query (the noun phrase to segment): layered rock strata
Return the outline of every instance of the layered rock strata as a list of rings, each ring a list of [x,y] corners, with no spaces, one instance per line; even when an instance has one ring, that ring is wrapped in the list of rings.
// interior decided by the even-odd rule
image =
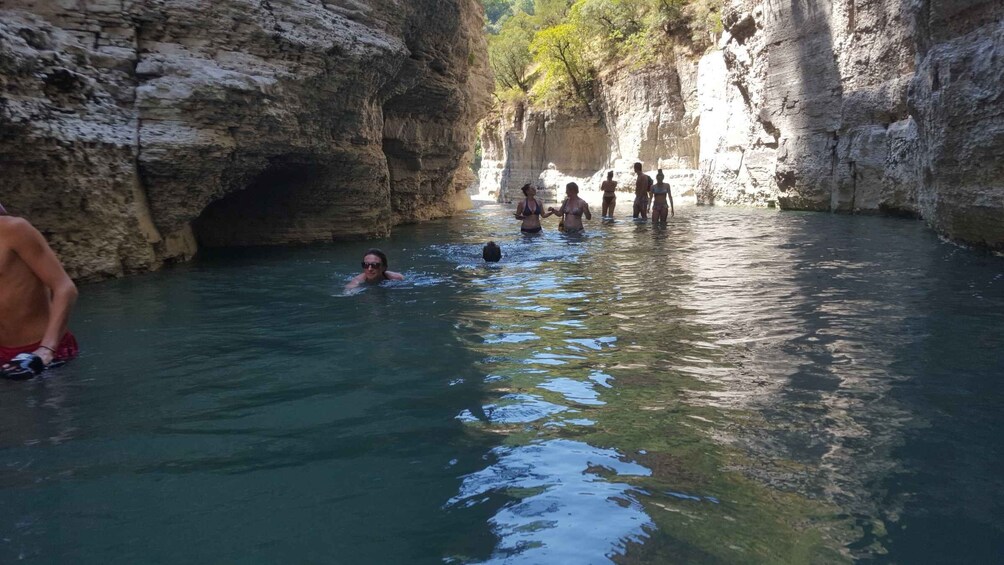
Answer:
[[[565,182],[576,182],[587,188],[596,189],[608,170],[613,170],[621,191],[634,191],[633,162],[640,161],[653,176],[657,168],[665,168],[675,194],[682,195],[692,188],[697,170],[699,150],[696,62],[680,57],[676,66],[641,69],[615,68],[606,70],[597,82],[595,112],[591,116],[579,108],[569,111],[508,108],[486,121],[481,134],[483,157],[480,180],[482,190],[496,192],[499,200],[508,201],[520,198],[519,188],[528,181],[544,188],[544,197],[560,198]]]
[[[482,186],[508,197],[521,182],[534,178],[549,182],[548,163],[563,172],[568,152],[596,153],[593,174],[568,174],[590,183],[598,182],[605,167],[615,168],[623,188],[633,187],[629,164],[640,159],[648,172],[662,166],[677,191],[684,193],[696,182],[696,200],[705,204],[776,205],[780,208],[855,213],[881,213],[925,218],[935,229],[957,240],[1004,250],[1004,4],[999,0],[970,0],[948,3],[925,0],[840,0],[768,2],[761,0],[726,0],[722,16],[725,28],[719,47],[699,58],[679,49],[673,62],[644,70],[603,70],[595,93],[601,110],[580,150],[539,141],[538,123],[548,132],[562,130],[583,119],[552,112],[520,122],[500,118],[485,128],[482,140],[489,169],[482,171]]]
[[[700,64],[709,71],[701,82],[705,97],[702,116],[701,188],[698,197],[705,202],[754,203],[776,200],[782,208],[858,213],[888,213],[923,217],[935,228],[958,240],[1004,249],[1004,104],[1000,104],[1004,90],[1004,4],[998,1],[948,3],[896,0],[844,0],[778,3],[744,0],[728,4],[724,13],[725,30],[721,51],[707,55]],[[715,82],[723,67],[727,81]]]
[[[466,162],[476,122],[487,108],[490,80],[481,30],[482,16],[477,0],[358,0],[173,0],[61,0],[57,2],[6,0],[0,11],[0,158],[6,177],[0,198],[15,213],[28,217],[42,230],[75,278],[96,278],[156,268],[165,262],[189,258],[200,245],[246,245],[333,240],[386,234],[394,224],[448,215],[463,204]]]

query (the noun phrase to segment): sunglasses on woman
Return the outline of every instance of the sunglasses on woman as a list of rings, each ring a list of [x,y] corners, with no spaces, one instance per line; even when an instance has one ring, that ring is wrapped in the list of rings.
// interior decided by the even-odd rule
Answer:
[[[378,262],[370,263],[372,262],[364,262],[366,261],[362,262],[362,267],[364,270],[368,268],[378,269],[382,267],[382,263]]]

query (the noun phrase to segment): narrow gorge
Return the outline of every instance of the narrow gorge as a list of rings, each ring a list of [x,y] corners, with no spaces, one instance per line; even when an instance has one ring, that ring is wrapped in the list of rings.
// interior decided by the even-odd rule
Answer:
[[[596,69],[591,112],[578,106],[542,108],[517,102],[496,111],[482,130],[481,188],[497,192],[499,200],[513,200],[524,182],[544,183],[552,195],[565,182],[572,179],[595,189],[606,169],[614,169],[623,191],[633,187],[632,162],[643,161],[648,172],[663,167],[678,196],[692,196],[697,203],[772,206],[788,209],[919,217],[952,240],[998,250],[1004,249],[1004,3],[997,1],[942,2],[893,0],[773,1],[727,0],[721,8],[721,31],[707,47],[679,40],[659,64],[610,61]]]
[[[721,29],[697,43],[679,40],[667,27],[668,48],[656,60],[611,62],[595,70],[591,105],[496,104],[490,115],[492,76],[484,34],[484,10],[478,0],[290,0],[162,1],[152,0],[6,0],[0,7],[0,159],[4,172],[3,203],[39,227],[75,279],[98,279],[145,271],[192,257],[200,247],[296,243],[385,236],[394,225],[447,216],[467,207],[477,124],[482,118],[480,188],[508,201],[524,182],[539,182],[552,190],[574,178],[593,188],[607,168],[615,169],[624,189],[631,183],[630,164],[640,159],[648,170],[663,167],[677,194],[702,203],[919,217],[953,241],[1004,250],[1004,6],[1000,0],[941,3],[932,0],[730,1],[715,9]]]

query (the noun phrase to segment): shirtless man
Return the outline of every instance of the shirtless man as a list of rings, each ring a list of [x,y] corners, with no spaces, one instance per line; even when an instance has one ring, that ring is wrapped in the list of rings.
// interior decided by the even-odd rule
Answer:
[[[650,202],[649,197],[649,192],[653,184],[652,178],[642,172],[642,165],[639,161],[634,164],[634,170],[637,176],[636,183],[635,197],[633,212],[633,218],[637,219],[640,215],[643,220],[647,220],[648,211]]]
[[[41,234],[26,219],[10,216],[0,204],[0,376],[15,379],[26,379],[37,375],[47,368],[76,357],[78,349],[75,337],[66,330],[70,313],[78,295],[76,287]]]

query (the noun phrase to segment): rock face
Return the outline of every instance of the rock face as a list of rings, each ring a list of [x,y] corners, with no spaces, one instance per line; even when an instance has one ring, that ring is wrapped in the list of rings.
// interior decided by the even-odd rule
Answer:
[[[675,192],[686,192],[696,172],[696,200],[708,204],[776,205],[781,208],[856,213],[880,213],[921,217],[953,239],[1004,250],[1004,4],[999,0],[969,0],[948,3],[929,0],[837,0],[768,2],[764,0],[729,0],[723,10],[724,33],[718,48],[697,59],[680,50],[673,65],[631,72],[616,70],[602,72],[597,92],[602,118],[594,123],[585,153],[595,152],[596,138],[605,136],[607,150],[593,161],[593,176],[582,171],[577,176],[595,182],[605,166],[617,169],[622,188],[633,186],[629,163],[641,159],[647,171],[663,166]],[[516,186],[540,174],[547,162],[563,168],[526,130],[502,122],[485,128],[482,140],[486,158],[496,167],[482,173],[482,185],[506,195]],[[568,120],[550,113],[543,122],[548,131],[562,130]]]
[[[722,51],[707,55],[700,64],[710,71],[701,83],[707,103],[702,104],[701,201],[756,204],[775,199],[782,208],[921,216],[939,231],[959,240],[1004,250],[1004,106],[1001,102],[1004,91],[1004,5],[997,1],[950,3],[896,0],[843,0],[774,3],[755,0],[736,0],[725,8]],[[727,80],[715,83],[711,69],[725,66]]]
[[[696,62],[680,59],[677,67],[640,69],[609,69],[600,78],[596,93],[597,109],[592,116],[579,108],[571,112],[530,110],[521,107],[507,109],[500,115],[493,116],[483,125],[481,138],[483,157],[480,179],[482,190],[497,192],[499,200],[510,201],[521,197],[519,189],[524,183],[533,182],[545,189],[544,198],[556,198],[562,194],[567,181],[596,190],[609,170],[613,170],[621,191],[634,191],[633,163],[640,160],[648,171],[665,168],[675,196],[691,188],[698,163],[700,141],[696,127],[698,119],[697,105]]]
[[[13,213],[26,216],[44,232],[74,278],[97,278],[156,268],[164,262],[187,259],[202,245],[240,245],[315,241],[385,235],[394,224],[444,216],[463,205],[467,160],[476,121],[486,112],[491,83],[481,29],[483,16],[476,0],[283,0],[126,0],[6,0],[0,10],[0,158],[6,177],[0,198]]]

